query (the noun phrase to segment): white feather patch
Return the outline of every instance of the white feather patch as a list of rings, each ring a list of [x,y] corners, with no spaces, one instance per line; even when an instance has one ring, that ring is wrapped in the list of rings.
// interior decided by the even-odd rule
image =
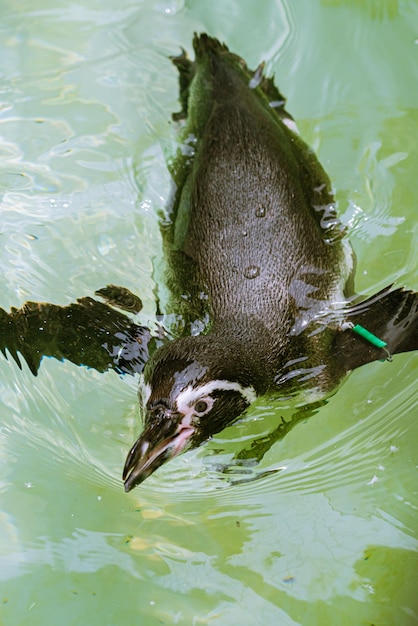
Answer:
[[[250,404],[255,401],[256,397],[255,391],[253,387],[244,387],[237,382],[233,382],[225,380],[214,380],[194,388],[191,384],[180,391],[176,399],[177,403],[177,407],[180,412],[183,407],[189,406],[194,403],[199,399],[206,396],[210,396],[215,391],[236,391]]]

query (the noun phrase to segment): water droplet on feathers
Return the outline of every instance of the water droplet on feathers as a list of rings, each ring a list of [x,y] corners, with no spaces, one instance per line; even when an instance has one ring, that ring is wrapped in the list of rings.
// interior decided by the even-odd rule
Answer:
[[[253,279],[259,276],[260,272],[260,268],[257,266],[248,266],[244,271],[244,276],[248,279]]]
[[[266,214],[266,207],[262,205],[258,205],[255,212],[256,217],[258,217],[260,218],[265,216]]]

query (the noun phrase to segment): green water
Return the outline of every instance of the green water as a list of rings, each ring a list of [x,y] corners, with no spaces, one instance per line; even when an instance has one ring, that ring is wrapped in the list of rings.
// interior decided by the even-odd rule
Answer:
[[[122,489],[121,471],[126,453],[138,432],[137,381],[45,359],[37,378],[0,357],[0,622],[1,626],[210,624],[219,625],[412,625],[418,622],[417,354],[398,355],[392,363],[375,363],[354,372],[324,408],[273,446],[251,474],[220,471],[238,449],[274,429],[287,407],[263,401],[251,410],[247,419],[222,433],[208,445],[172,461],[127,496]],[[168,198],[169,180],[164,161],[173,153],[176,135],[169,114],[178,109],[176,72],[165,57],[190,46],[193,31],[207,31],[223,40],[254,67],[265,58],[268,74],[273,72],[304,137],[313,145],[333,181],[340,209],[358,257],[357,290],[368,295],[392,282],[418,289],[416,202],[418,156],[418,3],[405,0],[245,0],[87,0],[79,4],[57,0],[3,1],[0,5],[0,186],[2,193],[0,232],[0,307],[19,306],[28,299],[66,304],[109,283],[122,284],[142,296],[141,324],[154,317],[155,258],[161,253],[156,213]]]

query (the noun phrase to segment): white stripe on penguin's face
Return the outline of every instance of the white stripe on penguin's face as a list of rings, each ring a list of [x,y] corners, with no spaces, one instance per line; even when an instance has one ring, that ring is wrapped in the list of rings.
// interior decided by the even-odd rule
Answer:
[[[176,402],[178,411],[185,414],[189,411],[191,406],[198,400],[210,395],[216,391],[235,391],[241,394],[245,401],[250,404],[255,401],[256,397],[255,391],[253,387],[244,387],[237,382],[233,382],[225,380],[214,380],[196,387],[190,385],[181,390],[173,400]]]

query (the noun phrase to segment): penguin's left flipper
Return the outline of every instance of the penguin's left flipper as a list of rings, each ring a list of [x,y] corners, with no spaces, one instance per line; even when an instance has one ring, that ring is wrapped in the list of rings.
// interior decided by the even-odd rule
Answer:
[[[348,309],[345,313],[345,321],[349,323],[342,326],[343,330],[336,333],[333,346],[333,360],[342,363],[346,372],[373,361],[389,359],[392,355],[418,349],[418,293],[401,289],[392,291],[390,286],[364,301]],[[352,325],[358,325],[370,332],[376,337],[387,344],[383,347],[378,347],[358,334],[353,330]]]
[[[126,315],[114,310],[111,306],[89,297],[84,297],[67,306],[60,306],[48,303],[27,302],[20,309],[12,308],[9,314],[0,308],[0,349],[6,358],[8,353],[21,368],[19,354],[24,358],[32,373],[36,376],[43,357],[47,356],[62,360],[66,359],[78,365],[83,365],[101,372],[112,369],[118,373],[134,374],[142,371],[151,353],[161,340],[153,337],[147,327],[137,325]]]
[[[391,291],[391,285],[380,292],[345,311],[345,319],[349,326],[336,332],[331,348],[329,367],[333,372],[329,379],[333,381],[331,385],[323,385],[324,391],[331,391],[344,374],[363,365],[378,360],[386,360],[399,353],[418,350],[418,293],[401,289]],[[305,420],[317,412],[329,400],[325,397],[317,401],[303,406],[287,421],[283,420],[274,431],[252,442],[250,446],[238,452],[234,458],[236,464],[260,461],[273,444],[284,437],[298,422]],[[352,330],[354,325],[358,325],[386,344],[383,348],[377,347]]]

